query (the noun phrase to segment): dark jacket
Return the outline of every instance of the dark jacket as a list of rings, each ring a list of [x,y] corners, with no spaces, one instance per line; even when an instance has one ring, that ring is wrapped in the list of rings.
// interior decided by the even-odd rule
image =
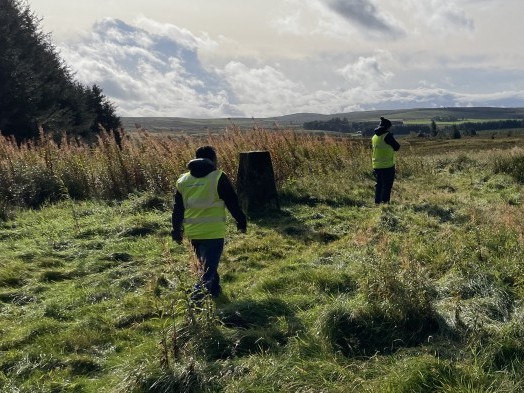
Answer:
[[[239,204],[238,197],[229,178],[223,173],[220,177],[218,182],[217,189],[219,198],[223,200],[225,205],[237,223],[238,230],[245,230],[247,226],[247,219]],[[181,240],[183,232],[183,222],[185,210],[182,196],[178,190],[175,191],[174,203],[172,215],[172,228],[173,226],[172,236],[174,240]],[[205,159],[194,159],[189,162],[188,168],[192,176],[199,178],[204,177],[216,169],[215,165],[211,160]]]
[[[375,134],[379,136],[389,132],[389,133],[384,139],[384,141],[392,147],[394,151],[398,151],[400,149],[400,145],[396,140],[391,132],[387,129],[380,127],[379,127],[374,130]]]

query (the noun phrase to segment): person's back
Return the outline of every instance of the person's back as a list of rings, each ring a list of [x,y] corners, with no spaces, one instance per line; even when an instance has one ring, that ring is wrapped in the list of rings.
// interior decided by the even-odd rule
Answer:
[[[226,218],[224,201],[220,198],[217,191],[219,179],[223,172],[217,169],[211,160],[204,158],[198,158],[187,164],[190,171],[182,175],[176,183],[176,187],[182,196],[185,209],[183,222],[185,236],[190,239],[210,239],[223,238],[225,234],[225,224]]]
[[[237,228],[245,233],[247,225],[247,219],[239,204],[237,195],[227,175],[217,168],[217,159],[215,151],[211,146],[204,146],[197,149],[194,160],[190,161],[188,165],[189,172],[182,174],[178,179],[176,183],[175,201],[172,216],[172,239],[181,244],[184,235],[190,240],[203,271],[201,281],[195,287],[194,300],[198,300],[202,295],[201,283],[213,297],[217,297],[221,291],[219,274],[217,270],[221,255],[223,251],[226,226],[226,207],[237,222]]]

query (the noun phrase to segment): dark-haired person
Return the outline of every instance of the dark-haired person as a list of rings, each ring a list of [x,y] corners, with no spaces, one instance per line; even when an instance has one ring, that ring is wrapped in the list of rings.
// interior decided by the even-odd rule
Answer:
[[[239,231],[245,232],[247,227],[247,219],[239,204],[238,198],[232,184],[227,175],[217,168],[217,156],[214,148],[210,146],[203,146],[196,149],[195,158],[188,163],[187,167],[189,171],[181,175],[177,180],[172,217],[172,239],[180,244],[184,236],[190,240],[203,272],[201,279],[196,285],[192,296],[193,300],[200,300],[206,290],[215,299],[221,293],[220,278],[217,270],[224,246],[224,241],[226,226],[226,207],[235,220]]]
[[[392,125],[391,121],[383,117],[380,117],[380,122],[378,126],[374,131],[372,139],[372,162],[374,173],[376,179],[375,192],[375,204],[389,203],[392,189],[395,177],[395,152],[400,149],[400,145],[395,139],[393,135],[390,131]]]

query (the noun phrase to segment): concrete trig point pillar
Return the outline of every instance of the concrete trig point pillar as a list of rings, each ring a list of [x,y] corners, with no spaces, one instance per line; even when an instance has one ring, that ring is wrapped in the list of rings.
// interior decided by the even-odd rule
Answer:
[[[270,153],[267,151],[252,151],[248,152],[240,152],[239,165],[237,177],[237,191],[242,208],[248,213],[261,213],[270,210],[279,210],[280,208]]]

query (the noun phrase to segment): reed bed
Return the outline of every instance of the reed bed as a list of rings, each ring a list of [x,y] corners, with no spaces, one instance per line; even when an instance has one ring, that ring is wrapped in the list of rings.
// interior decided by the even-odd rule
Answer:
[[[163,196],[172,192],[175,180],[186,168],[187,163],[193,158],[195,150],[202,145],[212,145],[217,149],[220,166],[235,183],[240,152],[261,150],[270,151],[278,190],[293,180],[313,177],[321,179],[334,174],[354,181],[371,179],[370,147],[367,140],[329,134],[315,134],[283,129],[270,130],[257,127],[246,131],[234,126],[220,133],[203,135],[159,135],[143,131],[120,135],[119,139],[110,133],[101,133],[93,144],[64,136],[58,141],[42,133],[38,140],[17,144],[14,139],[0,138],[0,211],[5,213],[6,207],[20,206],[33,208],[62,199],[84,200],[88,199],[105,200],[123,200],[133,193],[149,191]],[[448,163],[440,162],[448,156],[419,156],[406,142],[397,160],[398,178],[433,175]],[[514,149],[509,151],[490,152],[489,164],[494,172],[505,172],[522,181],[522,149]],[[468,157],[485,162],[485,154],[468,151]],[[460,159],[449,159],[460,163]]]
[[[278,188],[288,179],[308,173],[327,173],[334,170],[346,169],[354,176],[363,175],[368,169],[369,163],[368,152],[362,144],[348,138],[300,133],[288,130],[275,131],[255,128],[246,132],[234,127],[219,134],[210,134],[202,136],[161,136],[143,132],[123,136],[119,144],[111,133],[102,133],[93,145],[77,140],[64,137],[58,142],[42,133],[39,140],[18,145],[12,138],[0,140],[0,199],[5,204],[20,206],[37,207],[46,202],[67,198],[78,199],[100,199],[105,200],[124,199],[131,193],[145,191],[167,193],[172,191],[173,184],[179,174],[183,171],[199,145],[213,145],[217,150],[220,166],[235,182],[240,151],[268,150],[271,154]]]

